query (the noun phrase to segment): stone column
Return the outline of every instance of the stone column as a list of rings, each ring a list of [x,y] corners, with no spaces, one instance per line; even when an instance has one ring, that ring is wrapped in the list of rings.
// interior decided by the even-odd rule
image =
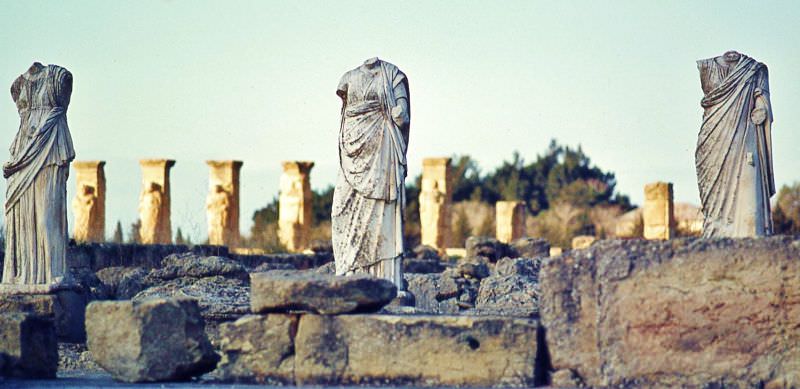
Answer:
[[[210,168],[209,185],[209,193],[206,202],[209,244],[234,247],[239,243],[240,237],[239,225],[240,215],[239,201],[240,197],[240,172],[243,162],[232,160],[206,161]]]
[[[301,251],[309,246],[310,230],[312,219],[312,195],[309,176],[310,170],[314,167],[314,162],[306,161],[286,161],[282,163],[284,172],[280,178],[279,207],[279,228],[278,235],[280,241],[288,251],[293,252]]]
[[[442,251],[448,247],[450,238],[450,227],[452,195],[451,191],[452,179],[451,158],[425,158],[423,162],[423,171],[419,199],[421,238],[421,243]]]
[[[643,235],[645,239],[656,240],[664,240],[671,239],[674,235],[675,226],[673,198],[673,188],[671,183],[659,182],[648,184],[644,187],[645,199],[643,209]]]
[[[140,197],[139,212],[141,225],[139,233],[141,244],[168,244],[172,243],[171,226],[171,209],[169,173],[176,161],[165,159],[146,159],[140,161],[142,172],[142,191]]]
[[[522,237],[526,235],[526,210],[524,201],[498,201],[496,204],[496,238],[503,243],[509,243],[514,240]]]
[[[103,242],[105,238],[105,211],[106,181],[104,173],[105,161],[76,161],[71,164],[76,175],[77,191],[72,203],[74,219],[73,237],[76,241],[85,242]]]

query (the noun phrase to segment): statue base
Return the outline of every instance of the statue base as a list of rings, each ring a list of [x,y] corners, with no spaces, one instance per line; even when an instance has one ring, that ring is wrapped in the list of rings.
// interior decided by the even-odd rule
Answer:
[[[83,289],[79,284],[69,283],[43,284],[6,284],[0,283],[0,296],[11,295],[42,294],[51,294],[66,290],[81,291]]]

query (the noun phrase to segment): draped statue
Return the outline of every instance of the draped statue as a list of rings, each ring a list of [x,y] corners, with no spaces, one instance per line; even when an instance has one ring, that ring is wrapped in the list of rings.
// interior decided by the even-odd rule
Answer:
[[[410,111],[408,81],[404,73],[395,66],[373,57],[360,66],[344,74],[339,84],[337,93],[343,101],[339,138],[340,168],[334,194],[332,210],[332,240],[337,274],[367,273],[394,281],[399,291],[403,291],[402,256],[404,251],[403,238],[403,210],[406,202],[404,183],[407,170],[406,155],[409,136]]]
[[[70,163],[75,156],[66,116],[72,89],[72,74],[64,68],[54,65],[45,66],[37,62],[13,82],[11,92],[20,116],[20,126],[10,149],[11,159],[3,165],[3,173],[8,182],[5,207],[5,221],[6,241],[2,283],[3,290],[10,289],[33,293],[45,293],[53,290],[67,281],[66,250],[68,236],[66,210],[66,184]]]
[[[772,231],[772,222],[770,208],[770,198],[775,192],[772,158],[771,136],[772,112],[769,95],[768,73],[766,65],[735,51],[730,51],[718,57],[697,61],[704,97],[700,103],[704,109],[703,121],[699,134],[696,152],[696,168],[704,218],[703,237],[741,237],[769,235]]]

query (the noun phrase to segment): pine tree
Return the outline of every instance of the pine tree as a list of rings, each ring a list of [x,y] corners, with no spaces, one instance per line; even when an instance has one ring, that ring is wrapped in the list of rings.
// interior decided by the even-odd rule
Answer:
[[[184,239],[182,231],[179,226],[179,228],[177,230],[175,240],[175,244],[180,245],[184,245],[186,244],[186,240]]]
[[[123,233],[121,223],[119,220],[116,225],[115,231],[112,239],[113,243],[121,244],[124,240],[123,237]]]

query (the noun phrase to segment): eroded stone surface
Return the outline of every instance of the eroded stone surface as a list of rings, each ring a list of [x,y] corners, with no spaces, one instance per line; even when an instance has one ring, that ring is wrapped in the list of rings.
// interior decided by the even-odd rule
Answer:
[[[800,385],[800,278],[800,240],[784,237],[755,239],[675,240],[666,242],[646,241],[601,241],[586,250],[572,251],[544,262],[541,271],[541,314],[553,367],[558,370],[571,368],[587,385],[689,386],[766,387],[794,387]]]
[[[239,225],[240,208],[239,204],[240,192],[240,172],[243,162],[231,160],[206,161],[210,169],[209,182],[209,193],[207,197],[206,204],[209,244],[234,247],[240,240]]]
[[[524,201],[499,201],[495,204],[496,212],[496,236],[498,240],[505,243],[509,243],[514,240],[521,238],[526,235],[526,218],[527,212]]]
[[[247,316],[223,326],[223,360],[218,371],[228,381],[269,382],[309,385],[369,384],[423,386],[531,386],[539,381],[536,374],[538,324],[535,320],[493,317],[364,315],[346,315],[338,316],[270,314]]]
[[[218,360],[204,332],[204,322],[195,300],[186,298],[156,299],[139,302],[127,301],[112,301],[94,302],[87,307],[86,320],[88,339],[88,348],[96,362],[107,371],[117,380],[128,382],[137,382],[182,380],[203,374],[214,369]]]
[[[351,276],[336,276],[310,272],[274,271],[263,273],[251,273],[251,308],[253,313],[284,312],[292,310],[301,310],[324,314],[335,314],[351,312],[372,312],[378,310],[390,302],[397,295],[397,289],[391,281],[363,275]]]
[[[175,160],[157,159],[140,160],[142,172],[142,189],[139,202],[139,218],[141,223],[139,231],[140,242],[146,244],[168,244],[172,242],[171,218],[170,170],[175,164]]]
[[[0,375],[27,378],[55,378],[58,364],[58,350],[55,326],[52,319],[27,312],[1,312],[0,317],[0,362]]]
[[[449,245],[450,237],[451,204],[452,200],[452,172],[450,158],[424,158],[423,163],[423,170],[419,197],[420,229],[421,243],[442,251]]]
[[[72,204],[74,219],[73,236],[76,241],[103,242],[105,238],[105,215],[106,181],[104,171],[105,161],[75,161],[72,165],[75,172],[77,188],[77,192]]]
[[[384,383],[411,385],[532,386],[535,381],[535,370],[537,347],[537,324],[534,320],[484,317],[360,315],[348,316],[326,316],[306,315],[301,317],[295,342],[295,377],[297,384],[349,383],[353,384]]]
[[[643,235],[645,239],[658,240],[667,240],[674,237],[676,224],[674,214],[673,191],[672,183],[660,182],[657,182],[645,185],[644,192],[645,198],[642,215],[643,221]]]
[[[224,380],[235,381],[274,382],[290,384],[294,382],[294,339],[296,334],[299,317],[296,315],[271,314],[267,315],[251,315],[245,316],[234,322],[222,324],[220,331],[220,347],[222,355],[218,372]]]
[[[283,173],[280,178],[279,213],[279,238],[282,245],[290,252],[298,252],[309,247],[310,231],[312,220],[312,192],[310,184],[310,172],[314,165],[312,161],[284,161],[283,166]]]

